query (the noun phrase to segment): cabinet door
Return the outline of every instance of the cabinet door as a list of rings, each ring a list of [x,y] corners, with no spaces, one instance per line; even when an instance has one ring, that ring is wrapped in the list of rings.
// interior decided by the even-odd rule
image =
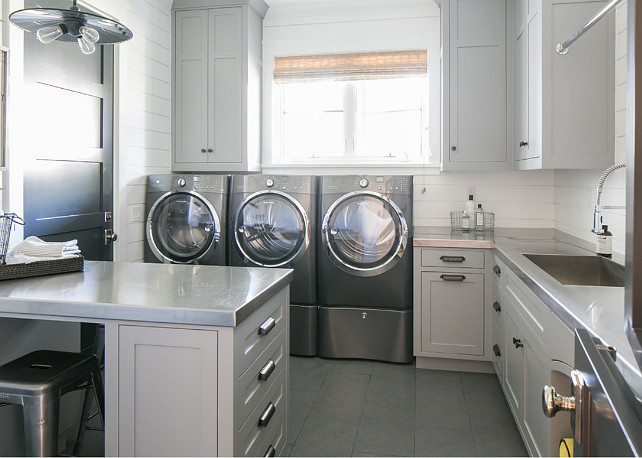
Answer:
[[[546,350],[524,325],[520,337],[524,345],[524,406],[523,419],[528,438],[532,441],[531,452],[536,456],[546,456],[550,451],[550,420],[544,415],[542,407],[542,391],[545,385],[550,383],[550,373]]]
[[[528,128],[529,124],[528,97],[528,33],[525,26],[517,37],[515,44],[515,81],[514,112],[515,113],[513,143],[512,147],[515,160],[525,159],[529,157],[529,133]],[[526,11],[523,11],[523,22],[526,18]],[[524,3],[525,0],[521,0],[519,3]]]
[[[484,274],[446,272],[442,273],[432,272],[421,272],[421,279],[421,348],[421,352],[445,353],[467,355],[484,355]]]
[[[450,19],[450,136],[447,151],[450,162],[507,162],[506,138],[506,20],[506,2],[501,0],[456,0],[451,2]]]
[[[243,42],[242,7],[220,8],[209,10],[209,64],[208,93],[207,102],[209,107],[208,116],[208,149],[213,151],[207,153],[208,162],[221,163],[242,163],[242,140],[243,110],[244,103],[242,85],[242,46]]]
[[[526,150],[525,158],[530,158],[541,157],[542,153],[542,137],[543,95],[542,91],[543,73],[542,50],[542,14],[532,7],[532,1],[529,1],[529,14],[527,26],[527,80],[528,102],[527,106],[528,120],[528,147]]]
[[[516,346],[513,342],[513,338],[519,339],[521,334],[520,327],[516,318],[516,313],[511,310],[507,310],[505,315],[506,327],[505,372],[506,370],[505,388],[505,392],[508,402],[512,408],[515,416],[519,419],[522,415],[523,406],[524,382],[524,360],[523,347]]]
[[[214,456],[218,455],[217,444],[217,331],[132,326],[119,326],[118,406],[118,455],[123,456]]]
[[[208,41],[208,14],[207,10],[176,11],[175,22],[175,85],[174,89],[175,111],[174,115],[175,131],[174,147],[175,163],[190,163],[207,162],[207,123],[208,109],[207,105],[208,81],[207,75]]]

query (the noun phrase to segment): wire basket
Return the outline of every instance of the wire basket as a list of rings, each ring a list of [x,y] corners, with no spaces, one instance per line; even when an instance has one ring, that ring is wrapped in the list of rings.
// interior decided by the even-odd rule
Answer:
[[[26,225],[25,221],[14,213],[5,213],[0,216],[0,263],[5,265],[11,231],[15,224]]]
[[[484,223],[483,227],[481,227],[471,228],[473,227],[465,228],[462,227],[462,219],[464,212],[462,211],[450,211],[451,223],[451,229],[454,231],[470,231],[489,232],[494,230],[495,220],[495,214],[491,212],[483,212],[484,218],[483,217]],[[475,215],[471,215],[471,226],[474,221]]]

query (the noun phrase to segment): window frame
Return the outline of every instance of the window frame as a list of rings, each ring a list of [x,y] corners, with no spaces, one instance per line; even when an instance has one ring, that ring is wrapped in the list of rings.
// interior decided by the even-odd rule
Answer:
[[[8,89],[9,83],[8,79],[9,75],[9,49],[0,45],[0,170],[6,170],[7,144],[7,135],[8,131],[7,127],[8,123],[7,121]]]
[[[424,164],[429,154],[430,146],[430,78],[427,74],[424,79],[427,85],[421,99],[421,150],[418,155],[407,160],[401,159],[397,156],[357,156],[357,129],[359,112],[358,101],[359,97],[358,86],[359,80],[346,82],[343,90],[344,126],[343,130],[344,148],[342,156],[326,157],[320,157],[308,156],[304,158],[289,158],[284,155],[283,121],[284,107],[284,88],[286,84],[276,84],[272,82],[273,103],[272,118],[273,122],[271,159],[269,166],[279,167],[300,166],[298,167],[321,166],[397,166],[404,167],[420,165]],[[401,81],[407,78],[394,78]]]

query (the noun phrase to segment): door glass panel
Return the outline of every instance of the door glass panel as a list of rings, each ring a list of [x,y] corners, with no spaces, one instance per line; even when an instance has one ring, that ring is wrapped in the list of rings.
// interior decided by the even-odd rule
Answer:
[[[154,237],[158,249],[170,258],[180,260],[197,258],[201,255],[210,247],[217,232],[216,224],[210,211],[205,203],[197,197],[183,193],[178,193],[167,198],[159,204],[153,216]]]
[[[327,236],[333,250],[340,259],[349,265],[360,268],[371,268],[381,265],[394,256],[401,232],[401,223],[397,214],[391,206],[384,200],[371,196],[364,195],[352,197],[339,204],[329,217]]]
[[[288,261],[296,255],[304,242],[306,233],[306,228],[303,216],[294,203],[280,196],[265,194],[250,200],[241,210],[237,218],[236,236],[241,248],[252,261],[268,265],[277,265]]]

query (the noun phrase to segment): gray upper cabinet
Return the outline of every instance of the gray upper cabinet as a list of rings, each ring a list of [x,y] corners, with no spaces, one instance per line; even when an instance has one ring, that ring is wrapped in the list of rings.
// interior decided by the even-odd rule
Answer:
[[[508,33],[509,69],[512,91],[512,134],[509,142],[516,169],[586,169],[603,168],[612,162],[614,154],[614,15],[605,18],[573,45],[566,55],[559,55],[555,50],[556,44],[563,42],[605,5],[606,1],[566,0],[517,0],[508,3],[509,29]]]
[[[260,85],[262,62],[262,21],[268,6],[261,0],[244,1],[198,0],[175,0],[173,6],[173,18],[174,46],[172,50],[174,66],[172,131],[173,135],[172,170],[176,172],[201,171],[260,171]]]
[[[506,0],[443,0],[442,5],[442,37],[443,107],[442,166],[444,170],[505,170],[513,167],[507,153],[506,92]]]

